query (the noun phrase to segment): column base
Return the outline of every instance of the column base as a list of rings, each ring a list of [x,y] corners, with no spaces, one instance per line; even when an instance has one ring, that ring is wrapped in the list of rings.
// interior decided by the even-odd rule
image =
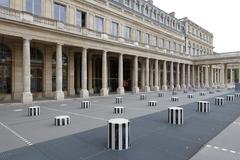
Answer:
[[[64,92],[62,91],[56,91],[54,96],[55,100],[64,100]]]
[[[122,95],[126,92],[125,91],[124,87],[121,87],[117,88],[117,93],[121,95]]]
[[[109,90],[106,88],[102,88],[100,92],[100,95],[103,96],[108,96],[109,94]]]
[[[21,96],[21,99],[22,103],[31,103],[33,101],[33,97],[31,92],[23,92]]]
[[[94,94],[94,89],[92,88],[90,89],[89,90],[89,94]]]
[[[181,87],[183,88],[181,89],[183,89],[187,88],[186,87],[185,83],[184,85],[183,83]]]
[[[170,85],[170,89],[173,90],[175,88],[174,85]]]
[[[87,89],[82,89],[80,92],[80,97],[83,98],[88,98],[89,97],[89,93]]]
[[[139,88],[137,87],[133,87],[132,90],[133,93],[139,93]]]
[[[150,87],[149,86],[145,86],[144,91],[146,92],[150,92]]]
[[[167,85],[163,85],[162,88],[162,90],[167,91],[168,89]]]
[[[154,91],[159,91],[159,86],[154,86]]]
[[[181,87],[178,83],[176,86],[176,87],[178,90],[182,88]]]

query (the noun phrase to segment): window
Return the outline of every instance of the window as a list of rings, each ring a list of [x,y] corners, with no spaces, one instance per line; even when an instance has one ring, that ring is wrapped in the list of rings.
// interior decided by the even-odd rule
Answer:
[[[178,47],[178,51],[181,52],[181,44],[179,44]]]
[[[131,39],[131,28],[126,26],[125,29],[125,36],[124,37],[129,40]]]
[[[39,49],[35,48],[31,48],[30,50],[31,64],[31,92],[42,92],[43,84],[43,55],[41,51]]]
[[[60,21],[66,22],[66,7],[63,5],[56,3],[54,5],[54,19]]]
[[[175,41],[174,44],[174,51],[177,51],[177,45]]]
[[[145,15],[147,15],[148,17],[149,13],[149,9],[147,5],[145,8]]]
[[[105,31],[104,30],[104,19],[101,17],[96,16],[95,20],[96,22],[96,29],[95,27],[96,31],[101,32]]]
[[[118,23],[114,22],[112,22],[112,35],[114,36],[118,36]]]
[[[9,7],[10,7],[10,5],[9,0],[0,0],[0,6]]]
[[[26,11],[33,14],[38,15],[40,16],[41,14],[41,0],[26,0]]]
[[[168,48],[166,48],[170,50],[171,48],[171,43],[172,42],[168,41]]]
[[[164,44],[165,46],[164,42],[165,44],[164,39],[161,39],[161,42],[160,47],[163,48],[164,48]]]
[[[80,27],[86,27],[86,13],[79,10],[77,10],[76,15],[76,25]]]
[[[136,40],[137,42],[141,42],[141,31],[137,30],[136,33]]]
[[[153,13],[153,17],[156,21],[157,17],[157,14],[155,9]]]
[[[145,42],[148,46],[150,43],[150,34],[146,33]]]
[[[1,43],[0,44],[0,94],[5,93],[11,93],[11,72],[12,74],[11,65],[12,57],[11,50],[5,45]]]
[[[153,40],[153,44],[156,48],[158,45],[158,40],[157,36],[154,36]]]
[[[68,83],[67,84],[68,80],[68,60],[67,56],[63,51],[62,56],[62,89],[63,91],[67,91]],[[56,91],[56,52],[55,52],[52,57],[52,91]]]
[[[126,6],[130,6],[130,0],[125,0],[125,4]]]
[[[135,9],[136,11],[140,11],[141,6],[140,5],[139,1],[136,1],[135,5]]]

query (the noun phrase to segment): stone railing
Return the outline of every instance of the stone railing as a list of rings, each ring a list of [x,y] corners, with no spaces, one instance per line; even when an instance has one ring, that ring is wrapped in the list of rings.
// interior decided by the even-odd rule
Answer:
[[[37,16],[27,12],[21,11],[16,10],[0,6],[0,19],[8,19],[20,22],[29,23],[27,24],[39,26],[52,29],[60,30],[66,32],[73,33],[77,35],[84,36],[86,36],[90,38],[105,39],[103,40],[113,41],[136,47],[152,50],[160,52],[165,54],[176,55],[182,57],[189,57],[189,56],[183,53],[177,52],[176,51],[172,52],[172,51],[161,48],[159,46],[145,45],[147,44],[141,42],[137,42],[130,40],[126,39],[123,37],[116,36],[102,32],[100,32],[90,29],[86,28],[82,28],[78,26],[74,25],[48,18],[44,17]]]

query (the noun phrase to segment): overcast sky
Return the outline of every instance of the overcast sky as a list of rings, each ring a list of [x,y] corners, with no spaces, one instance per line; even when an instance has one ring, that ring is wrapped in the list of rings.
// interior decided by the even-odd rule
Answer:
[[[214,42],[215,52],[221,52],[240,51],[240,0],[153,0],[155,5],[159,8],[168,13],[173,11],[176,13],[176,17],[179,18],[187,17],[196,23],[212,33],[213,33],[214,37]]]

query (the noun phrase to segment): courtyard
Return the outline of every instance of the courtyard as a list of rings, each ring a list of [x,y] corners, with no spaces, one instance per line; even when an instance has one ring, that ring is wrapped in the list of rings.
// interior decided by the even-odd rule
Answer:
[[[220,96],[225,97],[229,94],[234,94],[235,90],[220,90],[211,94],[206,90],[202,89],[185,93],[182,90],[177,92],[178,102],[171,102],[172,92],[164,92],[164,97],[158,97],[158,92],[152,92],[146,93],[146,100],[140,100],[139,94],[126,93],[123,97],[123,104],[115,104],[115,98],[119,95],[113,95],[105,97],[92,97],[87,99],[77,98],[71,98],[60,101],[51,100],[37,101],[30,105],[19,103],[9,103],[1,104],[0,109],[0,159],[8,160],[13,159],[24,160],[28,159],[45,160],[78,159],[117,160],[123,159],[127,160],[156,159],[178,160],[183,159],[191,159],[195,160],[206,159],[229,159],[229,157],[236,159],[240,157],[239,144],[236,140],[239,129],[238,117],[240,116],[240,99],[236,98],[234,102],[227,101],[225,105],[221,106],[214,105],[214,98]],[[131,145],[128,150],[120,151],[113,151],[107,148],[107,121],[112,118],[125,118],[130,120],[130,141]],[[167,111],[168,107],[178,107],[184,107],[184,124],[179,126],[168,124],[167,117]],[[211,112],[207,113],[197,113],[197,101],[201,100],[206,100],[210,101],[211,107]],[[64,126],[54,126],[54,117],[60,115],[68,115],[71,119],[70,125]],[[31,117],[27,116],[27,107],[37,105],[41,107],[41,115]],[[122,114],[114,114],[112,109],[116,106],[125,106],[126,112]],[[81,102],[84,100],[89,100],[92,106],[88,109],[81,109]],[[150,100],[157,101],[157,106],[153,107],[147,106]],[[186,98],[189,93],[193,94],[194,98]],[[200,96],[199,92],[205,92],[207,95]]]

